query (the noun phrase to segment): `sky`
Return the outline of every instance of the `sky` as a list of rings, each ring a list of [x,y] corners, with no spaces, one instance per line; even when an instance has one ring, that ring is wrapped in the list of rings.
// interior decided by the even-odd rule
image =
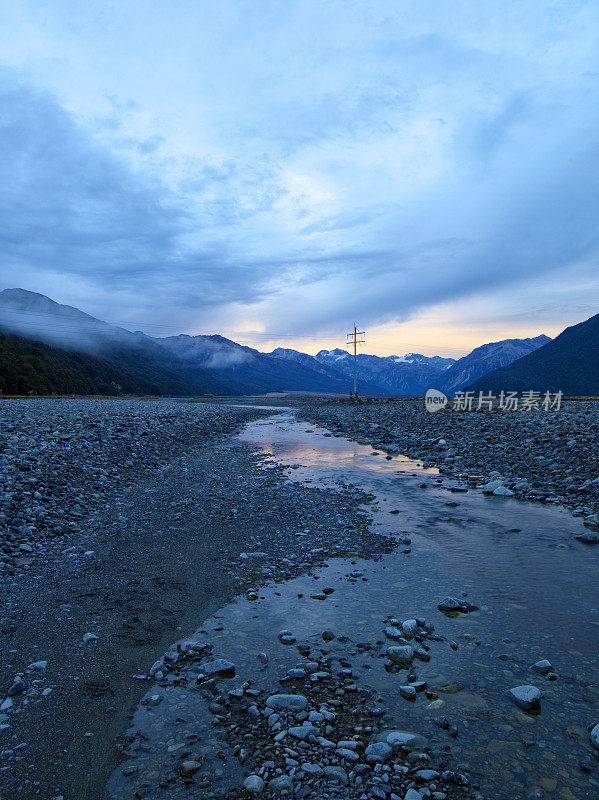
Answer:
[[[0,288],[22,286],[112,322],[158,336],[179,333],[218,333],[266,351],[280,345],[311,352],[342,345],[355,321],[366,334],[366,351],[384,355],[409,352],[458,356],[489,340],[557,333],[599,311],[599,4],[595,2],[418,0],[414,2],[268,0],[68,2],[21,2],[0,4]]]

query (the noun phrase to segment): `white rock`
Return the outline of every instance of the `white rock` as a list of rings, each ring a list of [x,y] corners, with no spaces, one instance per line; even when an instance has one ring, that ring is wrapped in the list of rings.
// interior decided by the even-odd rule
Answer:
[[[530,685],[520,685],[509,690],[509,694],[512,700],[521,708],[525,710],[531,710],[539,707],[541,698],[541,692],[537,687]]]
[[[92,633],[88,632],[83,636],[83,643],[86,643],[98,640],[98,636]]]
[[[593,727],[590,733],[590,739],[592,746],[599,750],[599,723]]]
[[[514,492],[506,487],[502,486],[499,486],[491,493],[495,496],[513,496]]]

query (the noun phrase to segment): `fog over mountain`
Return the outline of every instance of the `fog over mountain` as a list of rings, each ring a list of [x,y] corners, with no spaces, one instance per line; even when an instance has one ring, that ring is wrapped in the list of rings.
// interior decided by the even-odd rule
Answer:
[[[342,349],[324,350],[313,356],[287,348],[278,348],[267,354],[218,335],[184,335],[156,338],[108,324],[72,307],[59,304],[42,295],[19,289],[8,289],[0,292],[0,332],[14,334],[26,341],[39,341],[65,352],[83,354],[97,360],[102,390],[106,394],[112,384],[132,393],[202,394],[209,393],[233,395],[284,391],[345,394],[353,387],[354,359],[350,353]],[[533,339],[511,340],[483,345],[460,360],[412,353],[384,357],[360,353],[356,359],[360,394],[399,396],[422,396],[429,387],[437,387],[451,393],[496,367],[505,365],[543,345],[549,338],[542,335]],[[0,370],[15,372],[16,346],[6,344],[10,351],[10,367],[0,365]],[[93,362],[83,364],[87,383],[80,381],[68,385],[90,385]],[[71,360],[67,367],[75,375],[77,364]],[[115,371],[122,370],[121,381]]]

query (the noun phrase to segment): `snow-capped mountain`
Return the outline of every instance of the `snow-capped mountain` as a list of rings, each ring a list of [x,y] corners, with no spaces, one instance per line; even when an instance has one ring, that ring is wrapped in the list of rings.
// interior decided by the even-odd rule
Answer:
[[[385,357],[360,353],[357,357],[357,365],[358,381],[377,386],[382,393],[394,395],[421,395],[454,363],[454,359],[435,356],[429,357],[415,353],[409,353],[403,356],[393,355]],[[349,377],[353,376],[354,366],[353,355],[344,350],[337,349],[330,351],[323,350],[316,355],[316,359],[333,367]]]
[[[364,393],[408,395],[420,395],[438,379],[439,374],[447,369],[454,363],[455,359],[436,356],[430,357],[414,353],[410,353],[403,356],[394,355],[386,357],[364,354],[359,354],[357,358],[357,367],[359,390]],[[330,371],[344,376],[350,389],[354,371],[354,359],[352,354],[342,349],[322,350],[314,357],[294,350],[278,348],[270,354],[277,358],[294,361],[316,369],[325,367]]]

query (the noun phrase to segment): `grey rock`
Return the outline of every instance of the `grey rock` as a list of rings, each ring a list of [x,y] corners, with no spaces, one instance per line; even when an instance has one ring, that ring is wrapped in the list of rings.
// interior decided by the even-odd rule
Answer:
[[[392,747],[385,742],[376,742],[367,746],[365,752],[366,760],[370,763],[384,762],[392,753]]]
[[[414,700],[416,696],[416,687],[408,685],[404,685],[399,687],[400,694],[406,699]]]
[[[307,705],[307,701],[306,697],[302,695],[286,694],[275,694],[267,698],[266,703],[266,707],[274,709],[280,709],[294,711],[301,711],[305,709]]]
[[[217,675],[226,676],[231,676],[235,674],[235,664],[224,659],[217,659],[201,665],[200,670],[208,677]]]
[[[256,774],[252,774],[245,779],[243,783],[243,787],[248,793],[258,795],[262,793],[264,789],[264,782],[262,778]]]
[[[478,607],[465,601],[452,597],[448,596],[437,605],[438,610],[444,613],[456,613],[454,612],[467,613],[477,611]]]
[[[336,766],[324,766],[324,772],[325,778],[332,781],[346,785],[349,783],[349,778],[347,773],[342,767]]]
[[[418,629],[418,622],[414,619],[409,619],[402,622],[402,630],[405,638],[409,640],[413,638],[416,634]]]
[[[320,777],[325,773],[322,767],[316,764],[310,763],[303,763],[301,766],[302,771],[311,776],[316,777]]]
[[[403,646],[392,646],[387,649],[386,653],[390,661],[397,666],[409,666],[412,662],[414,654],[413,648],[407,644]]]
[[[420,736],[420,735],[405,731],[391,731],[384,734],[386,741],[391,747],[410,746],[416,747],[417,746],[421,746],[425,741],[424,737]]]
[[[180,772],[183,777],[190,777],[197,773],[201,769],[202,765],[200,762],[193,760],[186,760],[182,762],[180,768]]]
[[[11,697],[24,693],[27,687],[24,681],[20,679],[15,679],[15,680],[8,690],[7,695]]]
[[[305,740],[312,735],[317,736],[319,731],[309,723],[308,725],[296,726],[289,728],[290,735],[299,740]]]
[[[283,790],[291,791],[293,787],[292,779],[287,775],[283,774],[270,780],[268,786],[269,790],[276,794],[280,794]]]
[[[435,779],[439,777],[439,773],[437,771],[430,769],[423,769],[419,770],[415,773],[415,777],[419,780],[423,781],[428,782]]]

